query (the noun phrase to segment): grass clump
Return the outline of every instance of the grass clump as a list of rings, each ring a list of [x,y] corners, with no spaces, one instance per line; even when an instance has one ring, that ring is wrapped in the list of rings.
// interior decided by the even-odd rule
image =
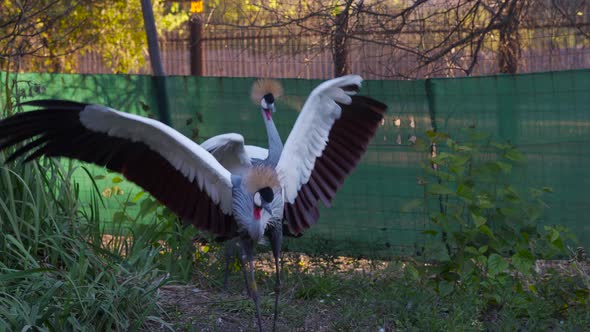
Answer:
[[[79,188],[70,181],[74,168],[67,168],[55,160],[46,159],[41,163],[19,164],[13,167],[2,166],[0,173],[0,331],[23,330],[57,331],[76,330],[100,331],[109,330],[137,330],[151,320],[159,321],[155,290],[166,280],[166,273],[157,267],[158,248],[150,246],[128,251],[125,257],[103,246],[102,241],[103,234],[99,226],[98,201],[88,208],[86,214],[79,214],[81,208],[77,199]]]

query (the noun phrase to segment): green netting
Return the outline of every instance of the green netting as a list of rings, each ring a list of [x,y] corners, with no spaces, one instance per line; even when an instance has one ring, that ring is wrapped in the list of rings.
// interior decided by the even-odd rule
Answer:
[[[481,130],[493,133],[498,140],[514,142],[526,155],[529,163],[517,173],[516,181],[524,186],[551,186],[555,192],[546,199],[549,206],[544,223],[565,225],[571,229],[583,244],[590,245],[590,225],[585,218],[590,212],[587,171],[590,166],[590,70],[450,79],[436,79],[413,81],[365,81],[362,92],[387,103],[389,111],[363,161],[338,194],[332,209],[323,209],[319,224],[301,238],[287,242],[289,249],[373,256],[414,255],[428,240],[421,232],[428,228],[420,214],[402,211],[402,205],[423,194],[416,180],[426,156],[412,148],[410,137],[422,137],[425,131],[433,128],[452,135],[464,127],[475,126]],[[167,81],[172,124],[186,135],[193,135],[195,125],[199,128],[197,141],[222,133],[240,132],[249,144],[266,145],[266,136],[257,106],[249,101],[249,92],[253,79],[241,78],[169,77]],[[155,111],[156,104],[152,78],[145,76],[109,75],[20,74],[16,86],[21,100],[51,97],[106,104],[117,109],[143,114],[145,105]],[[320,81],[288,79],[282,81],[288,96],[278,100],[275,118],[281,135],[285,139],[306,96]],[[107,199],[108,207],[102,212],[106,223],[120,207],[113,199]],[[101,188],[112,186],[109,179],[115,176],[107,173],[107,179],[97,181]],[[133,195],[139,189],[122,183],[124,193]],[[84,185],[84,199],[90,199],[90,185]],[[106,174],[103,169],[93,168],[96,173]],[[88,183],[80,171],[81,182]],[[2,73],[3,87],[6,82]]]

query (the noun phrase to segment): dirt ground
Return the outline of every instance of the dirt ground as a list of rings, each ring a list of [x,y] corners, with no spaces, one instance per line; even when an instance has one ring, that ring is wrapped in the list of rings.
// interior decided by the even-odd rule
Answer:
[[[148,331],[258,331],[252,304],[244,289],[240,274],[234,276],[229,290],[216,289],[199,286],[197,279],[193,285],[165,285],[159,289],[158,304],[165,313],[170,326],[153,322]],[[334,307],[324,306],[316,302],[312,304],[296,298],[286,284],[282,287],[281,308],[277,325],[277,331],[333,331],[330,324],[338,313]],[[332,272],[336,271],[342,279],[353,275],[362,275],[372,280],[395,277],[396,270],[391,268],[391,262],[337,257],[327,262],[303,255],[290,253],[283,258],[283,265],[291,269],[300,269],[308,273],[319,273],[327,268]],[[270,331],[272,326],[272,309],[274,294],[264,290],[261,294],[261,307],[264,331]],[[565,274],[576,273],[573,269],[570,261],[538,261],[534,269],[541,275],[552,269],[558,270]],[[270,275],[275,272],[270,257],[262,254],[257,258],[257,273]],[[577,266],[584,269],[583,273],[590,274],[590,264],[586,263]],[[294,329],[292,319],[300,319],[296,324],[299,328]],[[299,310],[298,315],[289,315],[290,310]],[[404,263],[396,262],[396,267],[403,269]],[[387,328],[382,331],[395,331],[395,328]]]
[[[172,328],[177,331],[258,331],[253,307],[241,279],[241,273],[234,272],[232,283],[229,290],[206,288],[194,284],[188,285],[167,285],[160,287],[158,295],[158,304],[167,315]],[[355,274],[375,278],[389,266],[389,262],[363,259],[354,259],[347,257],[337,257],[329,261],[317,259],[304,255],[292,253],[287,253],[283,258],[282,266],[291,269],[298,269],[307,273],[320,273],[328,268],[332,272],[336,271],[343,278]],[[314,305],[313,309],[303,300],[294,300],[288,285],[283,285],[280,305],[296,307],[300,310],[306,310],[306,314],[297,316],[304,319],[296,325],[303,326],[296,331],[330,331],[331,316],[339,314],[327,307]],[[263,330],[268,331],[272,330],[272,307],[274,303],[274,293],[261,292],[261,306],[263,325]],[[274,266],[270,254],[259,254],[256,261],[256,272],[267,275],[274,274]],[[290,331],[294,328],[284,313],[280,313],[277,324],[277,331]],[[162,324],[154,323],[150,326],[149,331],[169,331],[172,329]]]

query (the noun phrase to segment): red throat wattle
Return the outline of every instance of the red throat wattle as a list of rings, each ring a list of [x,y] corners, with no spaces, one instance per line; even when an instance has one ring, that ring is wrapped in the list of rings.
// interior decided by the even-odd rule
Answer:
[[[256,220],[260,220],[261,216],[261,214],[262,208],[260,207],[254,206],[254,219]]]
[[[271,120],[272,116],[271,111],[270,109],[264,109],[264,112],[267,120]]]

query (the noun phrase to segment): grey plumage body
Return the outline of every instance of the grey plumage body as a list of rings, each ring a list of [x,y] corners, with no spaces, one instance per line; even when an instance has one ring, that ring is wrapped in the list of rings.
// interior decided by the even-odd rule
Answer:
[[[283,148],[283,144],[271,114],[275,112],[274,97],[271,92],[265,92],[263,97],[260,101],[261,107],[261,113],[267,134],[268,144],[268,153],[266,158],[246,158],[244,140],[236,135],[232,140],[231,134],[220,135],[207,140],[202,144],[208,151],[212,153],[221,164],[232,173],[232,183],[235,189],[234,194],[235,199],[233,208],[235,216],[249,216],[253,214],[248,210],[252,203],[248,201],[248,196],[237,188],[244,187],[241,180],[251,169],[262,168],[267,170],[266,177],[278,176],[275,170],[281,156]],[[253,248],[255,244],[261,241],[265,234],[270,241],[275,262],[275,304],[273,326],[273,330],[275,330],[278,311],[278,302],[280,291],[280,252],[282,241],[282,230],[284,203],[281,186],[274,193],[274,199],[265,207],[270,216],[267,224],[261,227],[260,223],[244,221],[238,222],[249,228],[248,232],[240,231],[241,235],[237,238],[232,239],[226,244],[225,261],[224,288],[227,288],[230,258],[239,250],[241,266],[246,271],[244,276],[248,295],[252,297],[256,305],[257,317],[260,321],[258,294],[254,283],[253,258]],[[257,234],[253,238],[251,234]]]

